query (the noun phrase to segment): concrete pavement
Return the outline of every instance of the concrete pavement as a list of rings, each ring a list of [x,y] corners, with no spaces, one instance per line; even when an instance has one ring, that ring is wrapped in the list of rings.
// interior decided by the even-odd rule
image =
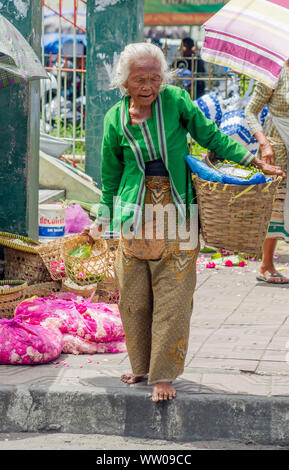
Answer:
[[[151,400],[151,388],[145,381],[131,386],[121,383],[118,377],[130,368],[127,354],[70,355],[64,354],[51,363],[39,366],[0,366],[0,433],[31,432],[47,432],[116,435],[126,437],[170,440],[177,442],[188,442],[204,440],[234,439],[266,445],[289,445],[289,285],[277,286],[257,282],[255,278],[259,263],[251,260],[246,267],[210,269],[205,267],[210,255],[200,255],[198,262],[198,278],[191,327],[190,343],[184,373],[175,383],[178,397],[171,402],[154,404]],[[276,266],[289,276],[289,250],[286,245],[279,244]]]
[[[235,440],[200,441],[188,442],[177,442],[164,440],[139,438],[97,434],[47,433],[44,432],[38,433],[21,432],[23,433],[0,433],[0,452],[4,450],[67,450],[110,451],[117,455],[118,451],[163,451],[159,454],[167,454],[173,451],[179,450],[179,456],[190,454],[195,451],[204,450],[287,450],[289,447],[255,444],[252,442],[243,442]],[[179,461],[186,463],[183,456]],[[97,455],[103,455],[103,452],[97,452]],[[92,458],[95,462],[95,455],[93,452]],[[188,458],[187,463],[193,460]],[[75,455],[72,455],[72,459],[75,459]]]

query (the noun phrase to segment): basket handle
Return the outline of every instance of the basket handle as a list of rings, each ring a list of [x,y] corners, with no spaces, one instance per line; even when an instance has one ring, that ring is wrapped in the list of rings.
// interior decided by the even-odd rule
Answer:
[[[265,188],[261,191],[263,192],[267,192],[269,189],[269,188],[274,181],[273,178],[271,181],[267,183]],[[279,186],[282,181],[282,177],[280,176],[279,176],[275,179],[275,183],[276,181],[278,184],[277,188]]]
[[[210,168],[216,169],[215,165],[214,164],[218,161],[218,157],[217,156],[214,152],[210,151],[209,151],[207,155],[204,157],[203,162],[207,164]]]
[[[253,185],[249,185],[249,186],[239,193],[237,195],[233,196],[232,197],[233,200],[236,199],[250,191],[250,190],[256,186],[255,184]]]

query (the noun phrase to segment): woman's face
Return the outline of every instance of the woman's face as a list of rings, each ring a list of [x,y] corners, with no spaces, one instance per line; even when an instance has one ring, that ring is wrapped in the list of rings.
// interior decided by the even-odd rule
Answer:
[[[160,86],[162,82],[161,65],[159,61],[156,58],[148,56],[144,56],[134,60],[131,64],[130,73],[127,80],[124,85],[135,104],[143,106],[149,106],[158,96]]]

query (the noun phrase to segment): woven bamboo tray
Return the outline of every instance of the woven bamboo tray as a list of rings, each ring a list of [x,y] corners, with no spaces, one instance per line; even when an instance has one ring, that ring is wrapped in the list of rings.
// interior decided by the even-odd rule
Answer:
[[[53,280],[61,280],[66,278],[66,274],[63,259],[62,253],[62,249],[63,241],[70,239],[75,237],[72,234],[71,236],[61,237],[60,239],[51,241],[44,243],[39,244],[36,248],[36,251],[40,256],[42,260],[50,274],[50,275]]]
[[[15,280],[2,280],[0,283],[0,318],[11,318],[14,316],[14,312],[19,303],[24,299],[25,291],[28,285],[25,281]],[[3,288],[7,285],[15,287],[8,289]]]
[[[239,253],[255,256],[260,254],[267,231],[271,216],[273,204],[278,186],[282,180],[281,177],[272,176],[272,181],[267,183],[247,186],[216,183],[210,182],[203,180],[196,175],[192,175],[193,183],[196,190],[202,235],[206,245]]]
[[[9,232],[0,232],[0,245],[6,246],[22,252],[37,254],[36,247],[40,244],[39,242],[29,238],[20,235],[8,233]]]
[[[97,291],[98,283],[86,285],[81,286],[72,281],[72,280],[68,278],[62,281],[62,291],[65,292],[71,292],[77,295],[79,295],[85,298],[87,298],[91,296],[93,292]]]
[[[105,277],[107,262],[107,245],[106,241],[100,238],[94,241],[91,250],[90,258],[79,258],[70,256],[69,254],[72,249],[89,244],[89,237],[81,234],[70,239],[63,241],[62,252],[67,277],[77,284],[82,286],[84,285],[95,284]]]

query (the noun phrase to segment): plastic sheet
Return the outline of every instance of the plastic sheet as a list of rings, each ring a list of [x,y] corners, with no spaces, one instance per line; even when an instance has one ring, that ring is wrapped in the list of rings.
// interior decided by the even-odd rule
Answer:
[[[193,102],[202,110],[202,111],[205,115],[207,118],[213,120],[219,127],[222,117],[223,113],[222,102],[222,98],[215,93],[211,92],[202,96]]]
[[[91,225],[91,221],[87,213],[80,205],[81,204],[71,204],[66,210],[66,217],[65,234],[72,233],[81,233],[85,226]]]
[[[225,113],[222,117],[219,127],[221,131],[246,147],[252,154],[256,154],[259,148],[259,144],[256,138],[252,136],[246,119],[244,110],[234,110]]]

